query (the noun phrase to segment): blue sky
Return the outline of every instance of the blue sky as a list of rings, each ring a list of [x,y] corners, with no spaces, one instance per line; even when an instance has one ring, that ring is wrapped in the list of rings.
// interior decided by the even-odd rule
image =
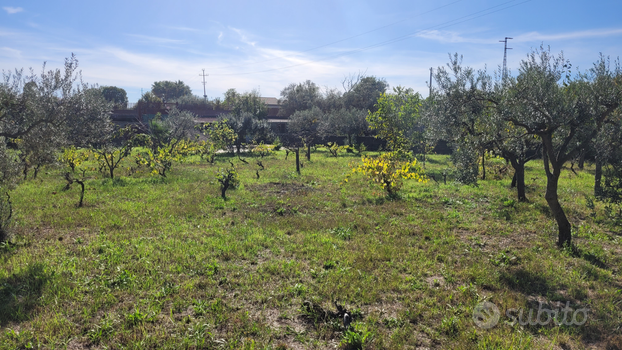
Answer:
[[[209,98],[222,97],[227,88],[235,88],[241,92],[259,88],[262,96],[278,97],[284,86],[310,79],[320,86],[340,89],[344,77],[361,72],[383,78],[392,86],[408,86],[426,96],[429,68],[446,65],[449,52],[464,55],[464,65],[495,70],[503,62],[503,38],[509,36],[508,67],[516,72],[520,62],[532,49],[543,44],[555,52],[563,51],[576,69],[588,70],[601,52],[614,58],[622,55],[622,1],[618,0],[539,0],[343,1],[286,1],[276,0],[254,1],[229,0],[225,1],[52,1],[0,0],[0,69],[7,70],[32,67],[38,73],[45,60],[50,68],[60,67],[65,57],[75,53],[79,61],[84,81],[93,84],[118,86],[126,89],[130,101],[137,101],[142,91],[148,91],[155,80],[182,80],[192,88],[194,94],[203,96],[202,69],[208,74],[206,89]]]

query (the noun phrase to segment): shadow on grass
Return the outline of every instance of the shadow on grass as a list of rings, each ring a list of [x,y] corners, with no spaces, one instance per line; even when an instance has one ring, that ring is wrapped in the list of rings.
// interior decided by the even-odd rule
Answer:
[[[8,241],[0,241],[0,257],[8,257],[12,255],[17,251],[18,247],[17,245],[13,244]]]
[[[0,278],[0,326],[4,327],[10,322],[19,322],[28,320],[33,309],[37,306],[37,302],[42,294],[43,287],[50,281],[54,274],[41,263],[36,263],[29,266],[18,274],[14,274],[8,277]]]
[[[551,287],[545,278],[537,274],[527,271],[522,268],[514,270],[506,271],[502,272],[499,278],[500,282],[506,285],[513,290],[526,294],[533,294],[546,295]]]
[[[604,269],[609,269],[609,266],[599,257],[597,253],[579,247],[573,244],[565,250],[572,256],[576,258],[581,258],[593,265],[599,268]]]

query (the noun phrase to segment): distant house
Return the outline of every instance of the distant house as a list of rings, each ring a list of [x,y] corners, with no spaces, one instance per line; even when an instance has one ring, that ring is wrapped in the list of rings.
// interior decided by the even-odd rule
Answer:
[[[166,116],[172,108],[178,105],[174,103],[146,104],[141,103],[133,103],[128,105],[128,109],[114,109],[111,118],[114,123],[121,126],[132,124],[136,125],[140,128],[145,129],[152,118],[158,113]],[[277,98],[273,97],[260,97],[268,109],[267,120],[276,134],[282,134],[286,133],[286,127],[288,120],[288,116],[279,116],[280,105]],[[182,108],[197,115],[195,122],[199,124],[214,122],[222,115],[230,112],[229,110],[197,107],[199,108]]]

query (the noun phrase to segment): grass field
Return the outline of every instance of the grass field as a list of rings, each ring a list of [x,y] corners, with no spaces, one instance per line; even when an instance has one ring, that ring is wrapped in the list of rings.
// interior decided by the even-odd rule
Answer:
[[[28,180],[12,192],[15,223],[13,243],[0,246],[0,349],[46,348],[51,349],[315,349],[352,348],[377,349],[622,349],[622,279],[619,275],[622,260],[620,231],[601,204],[590,199],[594,179],[589,169],[576,173],[565,171],[560,182],[560,199],[573,226],[574,248],[557,249],[557,228],[543,197],[545,180],[541,161],[528,162],[526,175],[528,203],[518,203],[508,175],[498,180],[481,181],[478,187],[444,184],[440,173],[451,164],[446,156],[431,156],[425,167],[439,182],[406,182],[400,199],[390,200],[360,175],[352,176],[347,184],[342,183],[351,162],[360,162],[359,156],[347,155],[334,158],[320,148],[296,175],[293,157],[282,151],[261,160],[266,169],[261,172],[250,155],[246,165],[234,157],[218,156],[216,165],[194,162],[177,164],[166,178],[141,174],[127,177],[123,169],[114,181],[92,172],[86,186],[85,207],[78,208],[79,185],[65,192],[61,169],[48,169],[35,180]],[[560,309],[567,305],[574,310],[589,308],[584,325],[556,325],[554,321],[522,325],[508,317],[523,311],[522,324],[531,311]],[[217,168],[228,166],[231,160],[239,170],[241,187],[227,192],[228,200],[223,202],[215,175]],[[473,318],[474,307],[484,301],[495,303],[501,315],[497,326],[487,329],[477,326]],[[337,307],[343,307],[354,319],[348,330],[343,326]]]

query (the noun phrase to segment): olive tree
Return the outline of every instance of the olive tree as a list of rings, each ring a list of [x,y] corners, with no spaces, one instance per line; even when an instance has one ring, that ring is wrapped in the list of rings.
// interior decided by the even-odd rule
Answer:
[[[64,144],[88,142],[97,128],[108,123],[111,106],[104,98],[99,89],[94,89],[82,82],[80,74],[77,70],[78,64],[77,58],[73,55],[65,60],[63,69],[46,70],[44,62],[41,74],[35,74],[34,70],[30,69],[30,74],[25,73],[23,69],[11,72],[3,71],[0,83],[0,192],[6,192],[17,183],[20,152],[32,152],[49,159],[49,155],[60,145]],[[0,218],[0,236],[5,236],[9,215]],[[5,209],[11,203],[2,196],[0,212],[11,212]],[[16,150],[6,146],[8,142],[19,145]],[[56,139],[50,142],[50,136]]]
[[[318,132],[324,136],[336,135],[341,136],[341,135],[346,136],[350,145],[354,144],[353,143],[352,137],[360,135],[367,131],[369,127],[367,120],[368,111],[360,109],[351,109],[341,108],[326,113],[319,126]]]
[[[541,139],[544,168],[547,178],[545,198],[558,226],[558,246],[564,246],[571,243],[571,225],[559,201],[558,194],[559,179],[564,163],[574,158],[594,140],[604,125],[608,123],[618,109],[622,100],[621,71],[617,61],[612,70],[608,59],[602,56],[587,73],[572,77],[570,73],[570,64],[562,54],[555,56],[547,49],[541,48],[530,53],[526,59],[521,62],[519,74],[511,89],[512,93],[507,98],[507,103],[514,111],[503,118],[522,128],[529,134],[537,135]]]
[[[451,56],[446,68],[441,66],[436,70],[435,78],[438,87],[432,91],[431,102],[426,105],[426,118],[429,122],[429,133],[438,140],[445,140],[453,147],[452,159],[457,169],[457,177],[459,181],[468,184],[477,184],[478,166],[478,157],[484,157],[486,151],[493,147],[493,137],[494,123],[492,123],[493,113],[491,109],[490,93],[492,88],[492,79],[485,70],[477,71],[470,67],[462,66],[462,57],[456,54]]]
[[[457,168],[458,180],[467,183],[476,183],[478,172],[478,158],[482,157],[482,179],[485,179],[485,169],[484,157],[487,150],[495,151],[508,161],[514,169],[514,177],[512,184],[517,187],[518,200],[526,201],[524,176],[525,164],[538,155],[540,140],[508,121],[507,117],[514,112],[514,108],[505,103],[513,78],[498,73],[496,81],[485,69],[476,71],[469,67],[462,66],[462,58],[456,54],[451,57],[446,69],[439,66],[435,78],[438,86],[433,92],[425,108],[426,118],[429,122],[428,133],[434,138],[448,141],[453,147],[452,159]]]
[[[243,112],[240,114],[227,114],[219,117],[219,121],[227,124],[229,128],[233,131],[236,136],[232,143],[234,145],[238,154],[240,154],[243,145],[254,141],[258,142],[263,141],[272,137],[270,127],[266,120],[261,120],[257,118],[250,112]]]
[[[288,131],[293,137],[302,142],[302,144],[306,146],[307,150],[307,155],[306,153],[307,160],[310,160],[310,149],[318,140],[320,135],[319,132],[319,127],[324,117],[323,112],[318,107],[314,107],[308,110],[298,111],[289,117],[289,122],[287,126]]]

